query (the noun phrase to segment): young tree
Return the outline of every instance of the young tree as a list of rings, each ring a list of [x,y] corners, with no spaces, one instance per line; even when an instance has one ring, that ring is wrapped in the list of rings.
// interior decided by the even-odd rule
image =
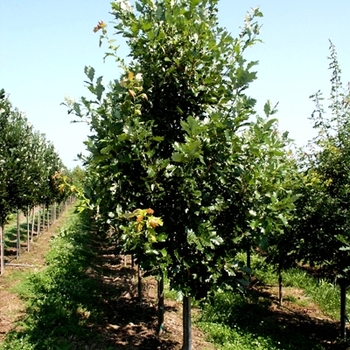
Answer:
[[[138,208],[151,208],[163,221],[162,232],[164,241],[154,234],[155,254],[165,255],[162,261],[172,287],[184,293],[184,350],[191,348],[189,325],[190,297],[201,298],[219,285],[241,286],[245,271],[235,257],[241,248],[242,224],[249,208],[242,181],[243,165],[249,167],[246,148],[257,149],[263,144],[271,151],[270,158],[279,157],[284,145],[283,141],[272,137],[274,120],[259,121],[255,127],[262,132],[258,146],[244,136],[244,131],[254,113],[255,101],[244,92],[257,75],[251,70],[257,62],[248,62],[243,56],[248,48],[256,43],[259,27],[255,17],[263,16],[257,8],[246,16],[244,27],[238,37],[234,39],[225,29],[218,27],[217,0],[165,0],[161,1],[145,0],[137,1],[134,9],[127,0],[112,2],[112,13],[117,21],[115,29],[126,41],[130,51],[128,64],[118,56],[111,40],[109,55],[115,56],[123,70],[120,80],[112,82],[109,91],[104,95],[105,88],[100,77],[96,79],[94,68],[86,67],[85,71],[88,78],[88,89],[94,95],[93,99],[82,98],[80,103],[67,101],[71,111],[90,122],[92,134],[86,142],[90,155],[85,158],[87,177],[90,186],[90,207],[93,207],[97,218],[113,226],[122,245],[130,244],[130,237],[120,235],[121,218]],[[272,179],[264,178],[266,188],[259,188],[261,197],[270,194],[270,209],[263,210],[265,202],[252,209],[259,210],[259,222],[255,225],[250,217],[250,228],[261,233],[285,225],[284,206],[290,211],[291,201],[283,202],[286,193]],[[278,168],[278,158],[274,164],[264,166],[272,177],[274,170],[281,173],[279,180],[286,171],[285,167]],[[106,23],[100,22],[94,31],[102,30],[102,39],[107,37]],[[255,182],[263,178],[257,164]],[[146,265],[147,259],[142,252],[136,257]],[[265,111],[268,116],[273,113],[268,103]],[[277,195],[272,192],[276,189],[281,190]]]
[[[7,159],[4,152],[0,152],[0,274],[4,273],[4,232],[5,220],[7,215],[10,211],[12,209],[8,201],[8,195],[7,179],[9,175],[9,171]],[[4,134],[5,136],[10,127],[10,115],[12,107],[10,101],[5,97],[5,92],[2,88],[0,91],[0,128],[1,132],[0,143],[0,149],[5,149]]]
[[[349,122],[350,110],[349,102],[350,98],[349,88],[344,89],[341,80],[341,72],[338,62],[335,48],[331,41],[330,46],[330,63],[329,67],[332,71],[330,99],[331,103],[329,107],[331,115],[327,116],[322,105],[322,96],[320,92],[310,97],[315,101],[316,109],[312,116],[314,127],[319,132],[313,143],[314,148],[308,159],[306,170],[309,184],[305,189],[303,200],[303,207],[300,211],[301,217],[298,222],[298,232],[305,242],[303,247],[306,251],[305,256],[311,261],[322,266],[325,271],[337,278],[341,289],[341,335],[345,338],[345,291],[349,284],[350,258],[346,248],[342,248],[350,241],[350,201],[350,171],[349,167],[350,161],[350,126]]]
[[[240,221],[237,228],[241,234],[241,247],[247,251],[247,267],[250,268],[250,256],[251,250],[257,248],[264,253],[269,261],[274,263],[279,273],[280,287],[280,301],[281,299],[282,284],[281,271],[290,264],[292,260],[290,253],[293,245],[286,241],[286,235],[290,220],[294,217],[295,204],[294,203],[297,198],[295,191],[299,179],[297,165],[292,156],[292,144],[287,132],[281,134],[278,130],[277,120],[268,118],[277,111],[271,108],[269,101],[264,107],[266,118],[259,117],[243,132],[244,154],[241,165],[242,171],[239,177],[241,185],[240,191],[244,197],[241,209]]]

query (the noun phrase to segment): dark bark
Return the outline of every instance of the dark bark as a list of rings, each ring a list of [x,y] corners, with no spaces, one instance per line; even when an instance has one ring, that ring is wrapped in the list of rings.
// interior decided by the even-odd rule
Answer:
[[[282,285],[283,280],[282,277],[282,270],[279,266],[278,271],[278,276],[279,292],[279,296],[278,294],[279,300],[279,305],[282,306],[283,299],[282,290],[283,286]]]
[[[165,329],[164,324],[164,280],[162,272],[160,278],[158,281],[158,334],[160,335],[164,330]]]
[[[16,257],[19,258],[21,254],[21,248],[20,239],[21,241],[20,234],[20,212],[21,211],[17,210],[17,231],[16,248]]]
[[[246,253],[247,264],[247,268],[251,269],[251,247],[248,243],[248,245]],[[253,281],[252,280],[252,277],[250,273],[249,275],[249,282]]]
[[[183,345],[182,350],[191,350],[192,348],[192,344],[191,323],[191,300],[190,296],[184,296],[183,301]]]
[[[143,296],[142,293],[142,277],[141,268],[138,264],[138,270],[137,268],[138,274],[138,300],[141,304]]]

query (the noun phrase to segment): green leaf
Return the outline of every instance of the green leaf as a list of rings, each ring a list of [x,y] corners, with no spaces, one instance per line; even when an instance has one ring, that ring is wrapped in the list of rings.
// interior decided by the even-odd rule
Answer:
[[[173,161],[176,162],[185,162],[186,160],[182,154],[177,152],[175,153],[173,153],[172,158]]]
[[[165,248],[164,248],[160,250],[160,254],[161,253],[163,257],[166,257],[168,254]]]
[[[103,85],[102,86],[102,81],[103,77],[102,76],[98,78],[96,82],[95,93],[98,100],[101,101],[101,99],[103,92],[105,89]]]
[[[286,227],[288,223],[287,219],[282,215],[284,214],[279,214],[278,217],[282,222]]]
[[[87,76],[91,82],[93,82],[95,71],[93,67],[89,66],[85,66],[84,72]]]
[[[118,141],[124,141],[130,138],[130,136],[128,134],[124,133],[119,135],[118,136]]]
[[[80,108],[80,104],[75,102],[73,105],[74,113],[75,111],[76,115],[82,117],[82,113]]]
[[[138,12],[142,12],[143,8],[139,2],[137,0],[135,3],[136,9]]]
[[[265,123],[264,128],[265,130],[269,130],[273,124],[277,123],[278,120],[276,119],[271,119],[269,120]]]
[[[268,249],[269,245],[269,240],[267,236],[264,236],[260,239],[259,246],[263,251],[266,251]]]
[[[191,0],[191,7],[195,7],[199,4],[200,4],[202,0]]]

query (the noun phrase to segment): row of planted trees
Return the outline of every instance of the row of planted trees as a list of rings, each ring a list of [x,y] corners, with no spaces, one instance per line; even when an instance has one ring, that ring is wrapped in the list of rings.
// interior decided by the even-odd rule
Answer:
[[[276,111],[269,102],[265,104],[263,117],[256,115],[255,102],[247,93],[249,85],[257,77],[253,69],[257,62],[248,62],[244,57],[246,50],[257,42],[260,27],[255,18],[263,16],[257,8],[247,14],[241,33],[235,38],[218,25],[217,0],[139,0],[133,8],[126,0],[112,2],[112,13],[116,20],[115,29],[126,41],[130,50],[128,62],[118,56],[113,40],[108,40],[105,22],[100,22],[94,30],[102,31],[101,38],[109,41],[109,55],[114,56],[122,69],[121,78],[113,80],[107,90],[91,66],[85,69],[92,98],[82,98],[80,103],[67,101],[71,112],[88,121],[92,134],[85,143],[90,154],[85,159],[87,172],[85,197],[101,228],[112,230],[123,252],[134,254],[139,266],[158,277],[160,288],[164,277],[168,279],[172,288],[182,292],[184,304],[184,350],[191,349],[190,322],[191,298],[203,298],[218,288],[243,290],[250,270],[236,258],[239,252],[246,251],[248,268],[251,252],[257,248],[274,264],[279,272],[301,261],[331,268],[331,272],[346,277],[349,241],[347,231],[347,194],[348,182],[347,161],[348,95],[340,92],[341,87],[335,51],[331,48],[332,86],[332,123],[327,122],[320,105],[320,95],[315,96],[319,114],[314,114],[315,127],[321,131],[310,152],[293,152],[288,134],[279,132],[277,121],[272,116]],[[163,328],[161,311],[159,329]]]
[[[9,99],[4,90],[0,90],[0,97],[0,209],[0,247],[1,275],[4,271],[5,239],[5,234],[4,227],[10,214],[21,211],[25,213],[28,218],[34,207],[40,206],[47,209],[51,204],[63,202],[68,193],[60,190],[60,174],[67,171],[54,148],[53,144],[47,141],[44,134],[35,131],[23,113],[13,107]],[[17,237],[17,256],[20,252],[20,237]],[[28,250],[29,248],[29,237],[28,239]]]

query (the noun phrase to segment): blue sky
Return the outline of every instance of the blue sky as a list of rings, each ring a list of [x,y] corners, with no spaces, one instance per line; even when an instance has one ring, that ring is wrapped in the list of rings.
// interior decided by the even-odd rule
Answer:
[[[10,94],[10,99],[15,106],[26,113],[27,117],[36,129],[46,134],[48,140],[52,140],[64,163],[71,169],[78,163],[73,161],[78,153],[84,151],[83,141],[89,132],[88,127],[82,124],[71,124],[72,117],[68,115],[65,107],[60,105],[65,96],[77,99],[88,94],[84,83],[84,66],[89,65],[94,67],[98,76],[104,76],[105,83],[119,76],[118,67],[111,58],[103,62],[104,48],[99,48],[99,34],[94,34],[92,30],[99,20],[103,20],[108,23],[112,19],[109,0],[45,0],[0,0],[0,87]],[[308,119],[314,107],[308,96],[321,89],[328,98],[330,87],[330,73],[328,69],[329,39],[335,44],[345,84],[350,78],[350,65],[349,25],[350,0],[296,0],[292,1],[262,0],[219,0],[219,22],[229,30],[234,36],[238,34],[246,13],[250,8],[259,6],[264,15],[260,22],[262,26],[260,38],[264,41],[250,49],[247,58],[260,61],[257,67],[258,80],[252,84],[249,94],[258,100],[258,113],[262,114],[262,107],[267,98],[274,103],[279,102],[277,118],[280,122],[280,130],[287,130],[298,145],[304,145],[314,132]]]

